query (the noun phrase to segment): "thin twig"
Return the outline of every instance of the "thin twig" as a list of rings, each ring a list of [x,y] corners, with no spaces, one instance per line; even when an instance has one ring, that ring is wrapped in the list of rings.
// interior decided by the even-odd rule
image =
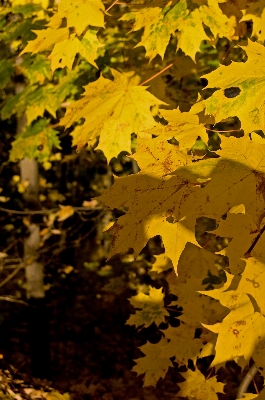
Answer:
[[[115,0],[105,11],[107,12],[117,3],[118,3],[119,0]]]
[[[35,210],[33,211],[29,210],[25,211],[21,211],[3,208],[4,207],[0,207],[0,211],[1,211],[14,214],[23,215],[34,215],[41,214],[39,215],[54,213],[52,212],[57,212],[61,209],[59,208],[48,209],[42,210]],[[72,208],[76,211],[87,211],[102,210],[105,208],[103,207],[100,206],[96,207],[74,207]]]
[[[224,61],[228,55],[234,45],[235,44],[231,43],[228,48],[226,52],[223,56],[221,60]]]
[[[21,238],[19,238],[9,244],[3,251],[5,253],[6,253],[14,246],[19,242],[21,241]]]
[[[209,379],[215,367],[212,367],[210,370],[210,371],[207,377],[205,378],[208,379]]]
[[[24,305],[29,306],[29,304],[21,300],[18,300],[8,296],[0,296],[0,300],[2,300],[12,302],[19,303]]]
[[[180,60],[183,56],[180,57],[172,63],[170,64],[160,71],[146,80],[140,84],[138,85],[141,86],[147,83],[155,78],[161,74],[165,71],[173,66],[176,62]]]
[[[237,392],[237,396],[236,399],[240,399],[243,398],[243,393],[246,393],[249,385],[251,381],[257,373],[258,369],[255,363],[254,363],[246,374],[241,382]]]
[[[254,377],[253,377],[252,381],[253,379],[253,384],[257,394],[259,394],[259,391],[256,384]]]
[[[24,265],[25,264],[21,265],[18,267],[1,282],[0,283],[0,287],[4,286],[7,282],[13,278],[23,267],[24,269]]]
[[[265,225],[264,225],[261,230],[260,232],[255,239],[249,248],[244,255],[246,257],[247,257],[251,256],[251,252],[256,245],[259,240],[261,236],[264,232],[265,230]]]

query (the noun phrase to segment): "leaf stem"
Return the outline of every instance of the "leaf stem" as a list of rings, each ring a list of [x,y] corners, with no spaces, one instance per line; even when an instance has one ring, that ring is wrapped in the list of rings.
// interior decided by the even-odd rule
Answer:
[[[107,12],[117,3],[118,3],[119,0],[115,0],[105,11]]]
[[[247,257],[251,256],[251,252],[259,240],[262,234],[264,233],[265,229],[265,225],[264,225],[261,230],[260,232],[255,239],[249,248],[244,255],[246,257]]]
[[[180,57],[176,60],[167,66],[157,73],[146,80],[140,84],[138,85],[141,86],[152,80],[161,74],[165,71],[173,66],[179,59],[183,57],[182,55],[181,57]]]

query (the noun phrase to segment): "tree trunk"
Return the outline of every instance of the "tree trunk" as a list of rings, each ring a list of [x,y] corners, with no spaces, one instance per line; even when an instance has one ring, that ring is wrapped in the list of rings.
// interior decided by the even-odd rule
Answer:
[[[42,264],[38,261],[39,255],[38,253],[40,241],[40,227],[32,221],[28,229],[29,235],[24,241],[24,254],[23,259],[25,266],[26,286],[26,290],[29,306],[29,311],[28,315],[29,321],[29,337],[31,353],[31,363],[32,375],[41,379],[50,377],[50,362],[49,339],[48,319],[47,315],[45,297],[43,268]],[[21,181],[27,181],[28,185],[24,193],[24,198],[27,208],[32,209],[39,208],[38,194],[39,190],[39,182],[38,165],[36,161],[25,158],[20,163],[20,169]],[[22,132],[23,128],[26,124],[26,115],[18,120],[17,129],[18,134]],[[18,93],[23,90],[24,84],[17,84],[16,91]]]

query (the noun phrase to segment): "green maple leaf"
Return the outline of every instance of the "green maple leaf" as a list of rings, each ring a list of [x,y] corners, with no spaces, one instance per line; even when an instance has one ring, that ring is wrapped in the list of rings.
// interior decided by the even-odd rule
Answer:
[[[49,120],[45,119],[40,119],[40,120],[28,127],[23,133],[19,134],[16,138],[12,143],[12,148],[10,154],[10,161],[16,162],[25,158],[33,159],[34,158],[38,159],[41,163],[47,161],[51,153],[53,147],[60,148],[60,142],[57,136],[58,132],[48,127]]]
[[[108,80],[101,76],[98,80],[85,86],[85,92],[82,98],[68,107],[65,116],[61,119],[60,124],[66,127],[70,127],[73,123],[78,122],[81,118],[85,119],[84,125],[79,126],[72,132],[73,138],[73,145],[77,145],[78,149],[87,144],[93,145],[99,135],[99,143],[96,149],[101,149],[104,153],[109,162],[110,158],[117,157],[121,151],[131,152],[131,134],[140,132],[156,124],[149,107],[161,104],[165,104],[150,93],[146,91],[146,87],[134,86],[129,82],[128,78],[115,70],[111,70],[114,77],[114,81]]]
[[[55,119],[56,115],[56,112],[60,107],[65,98],[70,95],[75,95],[77,88],[74,82],[82,72],[82,68],[75,70],[75,72],[69,71],[67,75],[60,77],[58,85],[47,84],[44,86],[40,86],[34,85],[25,87],[23,91],[9,98],[1,110],[1,119],[7,119],[16,114],[19,118],[25,113],[27,120],[27,126],[38,117],[42,117],[45,111],[48,111]]]
[[[23,73],[28,79],[31,85],[33,85],[37,83],[42,84],[44,83],[46,79],[49,80],[53,79],[52,78],[51,69],[49,60],[44,56],[40,54],[36,54],[36,55],[33,59],[31,56],[27,55],[23,57],[23,61],[18,68],[19,72]]]
[[[37,13],[42,10],[42,8],[40,4],[30,3],[27,4],[13,5],[12,8],[8,7],[0,7],[0,16],[5,16],[11,12],[15,15],[18,14],[24,15],[23,16],[24,18],[31,17],[32,15]]]
[[[19,39],[22,43],[24,45],[29,41],[33,39],[35,35],[34,35],[33,31],[36,29],[42,29],[44,24],[44,21],[39,21],[33,22],[31,17],[26,19],[22,21],[19,21],[19,23],[8,24],[2,28],[2,32],[0,34],[0,40],[2,40],[6,43],[11,43]]]
[[[46,109],[55,119],[56,115],[55,112],[60,106],[60,101],[56,95],[55,96],[54,87],[51,85],[40,87],[35,85],[27,87],[20,93],[8,99],[1,111],[1,115],[2,119],[8,119],[12,114],[17,114],[17,116],[22,116],[25,112],[27,119],[27,123],[28,125],[38,117],[43,115]]]
[[[1,78],[0,85],[0,89],[2,89],[6,87],[11,80],[11,78],[14,72],[14,67],[11,61],[7,60],[1,60],[0,63],[0,74]]]

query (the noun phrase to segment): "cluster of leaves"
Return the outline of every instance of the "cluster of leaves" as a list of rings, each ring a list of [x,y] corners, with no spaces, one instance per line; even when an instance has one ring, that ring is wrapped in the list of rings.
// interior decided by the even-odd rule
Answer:
[[[174,358],[178,364],[187,366],[190,359],[196,367],[183,373],[180,395],[198,399],[217,399],[216,393],[222,393],[224,385],[216,382],[216,376],[208,379],[196,368],[198,358],[214,356],[211,366],[218,368],[229,360],[235,360],[243,369],[251,357],[264,375],[265,336],[264,281],[265,261],[264,244],[265,174],[265,97],[264,0],[219,1],[211,0],[172,0],[140,1],[106,6],[99,0],[60,0],[48,5],[45,0],[14,0],[4,2],[0,9],[2,50],[0,63],[2,108],[1,118],[27,118],[24,128],[14,140],[10,154],[10,161],[36,157],[47,165],[53,146],[60,148],[58,133],[50,123],[71,129],[73,144],[79,151],[86,145],[102,151],[109,161],[124,151],[132,155],[132,139],[137,138],[137,149],[131,157],[138,164],[140,171],[129,176],[116,178],[114,184],[97,199],[110,209],[121,208],[123,213],[108,231],[113,237],[111,256],[133,250],[137,256],[152,237],[161,235],[166,254],[158,256],[154,267],[158,272],[174,267],[176,273],[168,275],[169,291],[177,297],[177,304],[182,307],[179,325],[162,330],[163,336],[159,343],[141,346],[144,357],[137,360],[134,369],[138,374],[145,374],[144,385],[155,385],[157,380],[164,377]],[[151,287],[149,293],[139,293],[130,300],[136,311],[127,322],[138,327],[146,327],[153,323],[159,327],[168,315],[164,305],[162,290]],[[176,79],[182,80],[188,75],[209,83],[199,98],[190,96],[184,110],[181,102],[160,76],[152,80],[157,71],[171,66]],[[215,237],[226,238],[226,246],[216,254],[201,247],[196,234],[198,222],[203,216],[216,221],[217,227],[212,233]],[[224,270],[225,282],[212,290],[204,290],[211,276],[218,276],[221,267],[215,260],[225,256],[228,263]],[[142,84],[150,80],[150,88]],[[264,389],[257,398],[264,398]],[[18,77],[24,78],[21,86]]]

